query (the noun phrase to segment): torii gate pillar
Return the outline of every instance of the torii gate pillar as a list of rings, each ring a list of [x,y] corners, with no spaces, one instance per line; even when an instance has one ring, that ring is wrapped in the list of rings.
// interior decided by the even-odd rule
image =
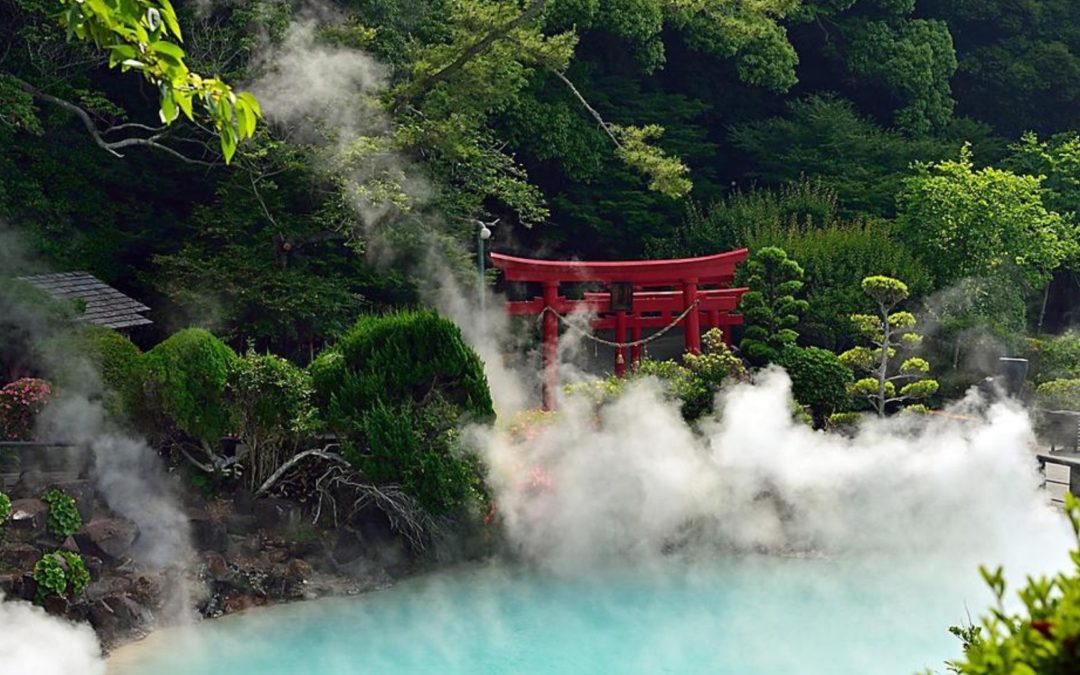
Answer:
[[[686,353],[701,354],[700,314],[696,311],[691,311],[684,320],[684,340]],[[683,288],[683,301],[685,307],[691,307],[697,300],[698,291],[697,286],[697,279],[685,281]]]
[[[543,296],[544,306],[551,309],[545,313],[543,320],[543,356],[544,366],[542,394],[544,410],[554,410],[556,405],[558,382],[558,318],[554,312],[558,299],[558,281],[548,281],[543,283]]]

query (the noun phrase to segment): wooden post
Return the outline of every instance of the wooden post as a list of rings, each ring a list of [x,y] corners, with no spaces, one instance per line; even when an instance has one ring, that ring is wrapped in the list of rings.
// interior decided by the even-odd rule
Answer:
[[[542,390],[543,409],[548,410],[554,410],[557,404],[557,389],[559,385],[558,372],[558,318],[554,313],[558,297],[558,282],[543,282],[543,293],[544,305],[547,310],[544,315],[543,328],[543,352],[544,370]]]
[[[698,354],[701,352],[700,313],[696,307],[687,313],[684,324],[685,352]],[[683,305],[684,311],[694,305],[697,300],[697,279],[686,279],[683,284]]]
[[[640,363],[642,354],[642,347],[640,344],[636,344],[631,347],[631,361],[632,367],[636,369]],[[642,336],[642,329],[636,322],[631,328],[631,338],[633,342],[637,342],[641,340]]]
[[[626,342],[627,313],[620,311],[615,313],[615,328],[614,333],[616,342],[620,344]],[[614,371],[617,377],[623,377],[626,372],[626,364],[625,360],[624,347],[619,346],[615,348],[615,358]]]

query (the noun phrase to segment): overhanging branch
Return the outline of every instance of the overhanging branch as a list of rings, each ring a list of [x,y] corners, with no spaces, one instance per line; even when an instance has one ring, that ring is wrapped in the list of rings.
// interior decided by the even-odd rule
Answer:
[[[510,32],[536,18],[549,0],[532,0],[529,6],[519,15],[506,23],[491,30],[479,40],[468,47],[453,61],[439,70],[425,78],[414,87],[408,88],[396,97],[393,103],[392,110],[397,111],[406,103],[423,95],[439,83],[449,78],[474,58],[490,49],[495,42],[507,36]]]
[[[125,157],[121,150],[132,147],[144,147],[166,153],[186,163],[204,166],[215,166],[216,163],[188,156],[162,143],[161,140],[167,132],[164,127],[155,127],[134,123],[126,123],[99,129],[90,114],[83,108],[71,102],[46,93],[18,78],[12,76],[13,80],[25,91],[36,99],[58,107],[76,116],[88,132],[95,144],[107,152],[118,158]],[[153,135],[146,137],[129,137],[112,140],[105,138],[109,134],[132,129],[151,131]]]

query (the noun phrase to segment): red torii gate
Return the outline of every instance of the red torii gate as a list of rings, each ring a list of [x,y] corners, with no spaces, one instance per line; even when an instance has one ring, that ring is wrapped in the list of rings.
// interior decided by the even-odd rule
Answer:
[[[591,325],[594,330],[613,330],[616,342],[615,373],[621,376],[625,371],[624,347],[630,330],[631,360],[635,364],[641,359],[641,337],[643,328],[665,328],[678,319],[683,325],[686,352],[699,353],[702,321],[708,327],[724,327],[724,340],[730,344],[730,326],[742,323],[742,316],[733,313],[746,288],[731,288],[737,265],[746,259],[748,251],[744,248],[716,255],[684,259],[594,262],[537,260],[491,253],[493,264],[502,270],[507,281],[540,283],[543,295],[529,300],[507,302],[508,313],[519,315],[543,315],[544,408],[554,408],[557,385],[558,317],[583,309],[595,315]],[[607,292],[587,292],[580,301],[559,296],[559,283],[599,282],[608,286]]]

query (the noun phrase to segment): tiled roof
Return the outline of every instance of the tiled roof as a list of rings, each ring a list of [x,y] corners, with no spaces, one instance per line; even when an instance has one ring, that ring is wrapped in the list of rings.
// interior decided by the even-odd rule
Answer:
[[[106,285],[95,277],[85,272],[34,275],[20,278],[59,300],[75,301],[82,300],[85,304],[85,311],[78,316],[78,320],[115,329],[121,329],[153,323],[141,314],[151,309],[147,306]]]

